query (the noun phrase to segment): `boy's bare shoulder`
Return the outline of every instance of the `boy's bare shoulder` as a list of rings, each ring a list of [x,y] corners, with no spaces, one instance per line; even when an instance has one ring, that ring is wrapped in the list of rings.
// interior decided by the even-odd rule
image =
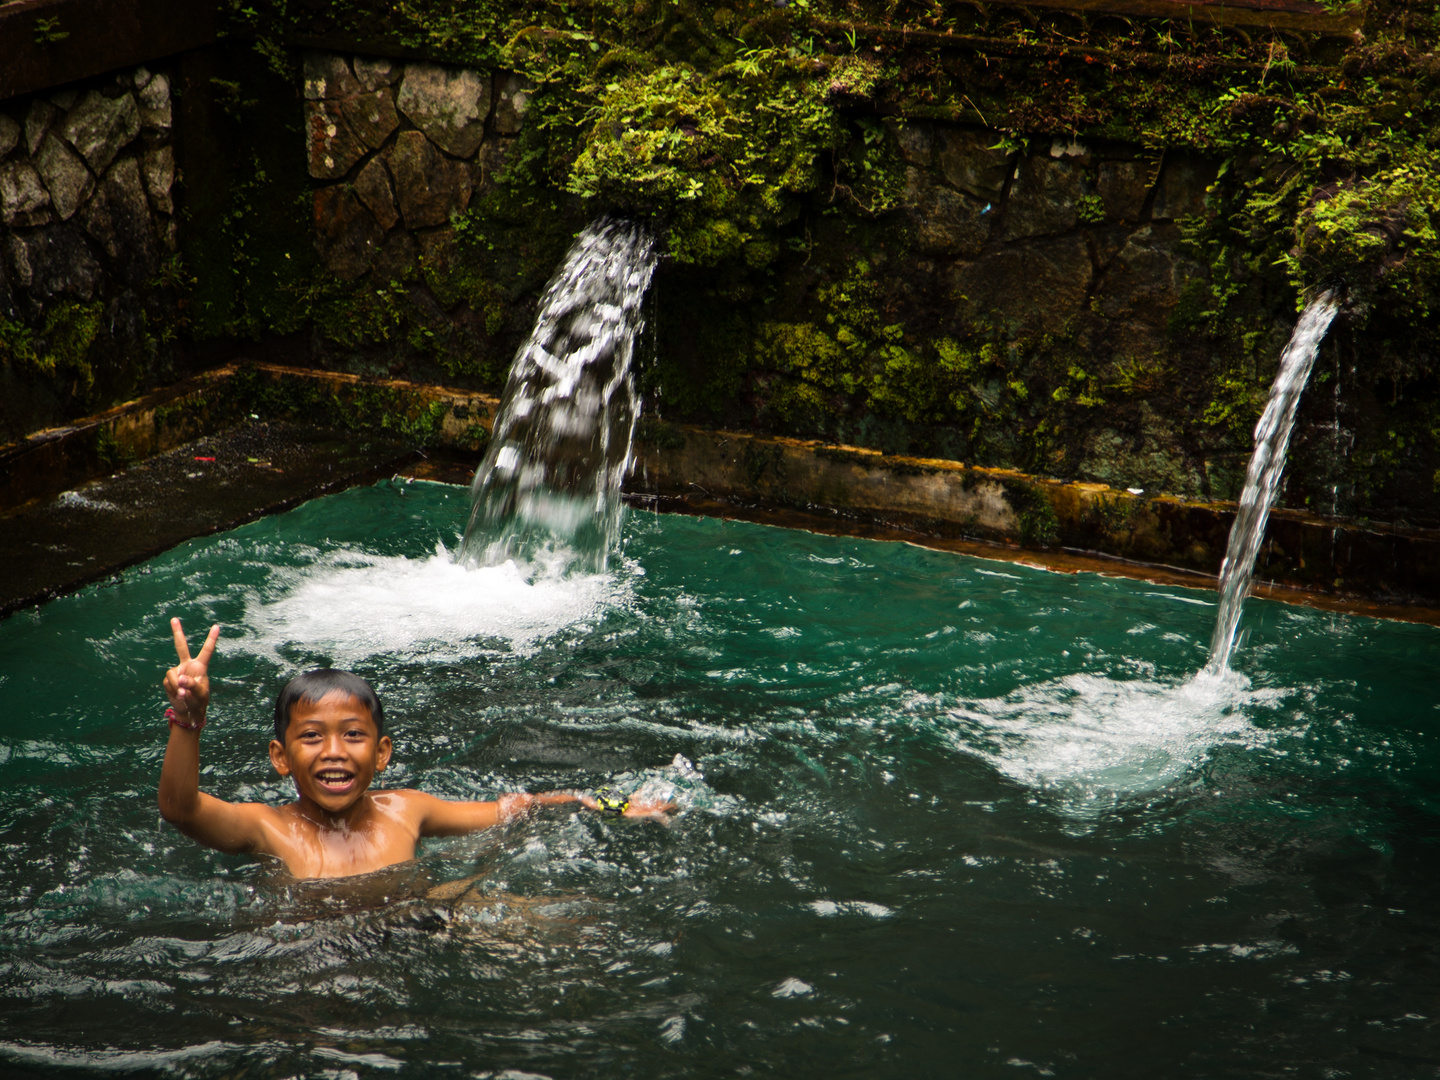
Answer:
[[[262,803],[230,803],[203,793],[198,793],[193,809],[185,819],[174,822],[181,831],[213,847],[230,852],[263,852],[272,846],[269,837],[287,831],[285,809]]]
[[[367,793],[366,797],[379,817],[393,826],[406,828],[418,832],[426,818],[445,801],[417,789],[385,789]]]
[[[368,792],[368,797],[374,801],[378,808],[393,809],[409,808],[437,801],[436,797],[416,789],[382,789],[382,790]]]

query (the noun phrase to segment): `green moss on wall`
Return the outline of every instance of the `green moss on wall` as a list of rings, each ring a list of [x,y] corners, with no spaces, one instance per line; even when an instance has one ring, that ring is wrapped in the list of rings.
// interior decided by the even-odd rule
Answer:
[[[85,302],[72,301],[54,304],[47,312],[42,327],[37,331],[19,321],[0,318],[0,363],[18,370],[39,374],[82,401],[89,400],[96,375],[91,360],[91,350],[101,331],[105,304],[99,301]]]
[[[1286,266],[1294,280],[1342,284],[1365,303],[1384,307],[1385,318],[1432,327],[1440,292],[1440,154],[1427,147],[1415,147],[1400,162],[1369,177],[1351,176],[1316,190],[1294,220],[1295,245],[1286,255]]]
[[[313,268],[287,279],[280,248],[232,244],[226,289],[214,286],[222,333],[309,328],[325,361],[497,387],[544,283],[578,225],[603,210],[653,217],[672,257],[657,277],[643,383],[653,408],[671,419],[700,419],[1121,483],[1137,469],[1180,494],[1230,495],[1288,323],[1310,290],[1343,280],[1357,302],[1320,365],[1341,389],[1333,427],[1354,432],[1354,474],[1337,478],[1295,468],[1294,497],[1314,500],[1327,486],[1391,502],[1432,445],[1437,265],[1438,18],[1432,4],[1368,3],[1360,36],[1339,36],[956,3],[627,1],[382,3],[378,0],[273,1],[234,7],[233,32],[256,39],[267,67],[294,70],[286,50],[299,40],[345,39],[364,49],[521,72],[535,83],[525,129],[504,176],[453,223],[453,243],[430,252],[414,276],[342,287]],[[1003,147],[1042,150],[1050,139],[1123,142],[1165,155],[1186,149],[1221,164],[1202,214],[1182,224],[1198,271],[1169,315],[1163,343],[1127,343],[1115,317],[1098,308],[1039,330],[1000,323],[917,270],[927,259],[896,207],[906,177],[894,126],[880,117],[949,121],[991,129]],[[1110,242],[1102,199],[1084,190],[1075,208],[1094,252]],[[302,198],[261,208],[242,186],[237,219],[299,220]]]
[[[286,379],[247,366],[234,374],[227,387],[228,405],[241,415],[252,412],[271,418],[291,417],[311,423],[369,435],[386,435],[423,448],[439,442],[447,409],[443,402],[426,402],[407,390],[364,383],[347,383],[333,388],[311,379]],[[486,429],[475,424],[466,434],[475,443],[484,444]]]

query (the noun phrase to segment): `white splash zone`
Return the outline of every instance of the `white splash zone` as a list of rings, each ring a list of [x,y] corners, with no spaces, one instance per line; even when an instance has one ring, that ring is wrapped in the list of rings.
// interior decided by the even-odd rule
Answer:
[[[586,228],[574,243],[541,300],[532,332],[512,365],[487,451],[471,484],[472,509],[459,556],[464,562],[492,566],[516,557],[527,557],[537,545],[556,539],[574,549],[589,569],[604,570],[610,553],[618,544],[623,512],[619,489],[633,462],[632,437],[640,403],[631,364],[635,342],[643,326],[642,303],[657,262],[650,233],[634,223],[603,218]]]
[[[85,509],[97,511],[112,511],[117,509],[116,505],[106,500],[89,498],[81,489],[74,489],[62,493],[57,500],[57,505],[63,508]]]
[[[918,691],[901,682],[867,686],[835,698],[832,709],[768,724],[763,736],[797,746],[854,747],[858,732],[910,739],[918,726],[933,731],[957,753],[984,761],[1001,775],[1034,792],[1057,814],[1088,829],[1103,816],[1191,786],[1215,752],[1227,746],[1252,751],[1284,742],[1300,732],[1290,723],[1260,728],[1249,718],[1259,712],[1271,712],[1294,696],[1293,688],[1254,689],[1244,676],[1229,671],[1218,677],[1203,672],[1180,684],[1157,681],[1151,664],[1136,664],[1136,671],[1151,670],[1137,679],[1076,673],[1034,683],[990,699]],[[865,759],[885,783],[893,781],[885,755],[871,753]],[[824,765],[809,763],[823,777]],[[711,755],[718,762],[734,755]]]
[[[974,701],[950,711],[960,726],[957,742],[1018,783],[1052,793],[1062,814],[1085,819],[1185,782],[1223,744],[1256,749],[1270,738],[1246,719],[1244,708],[1266,697],[1283,696],[1284,691],[1255,691],[1228,667],[1242,607],[1270,511],[1278,492],[1298,404],[1321,341],[1339,309],[1339,299],[1329,290],[1312,300],[1301,316],[1284,351],[1268,403],[1255,431],[1255,445],[1220,576],[1220,602],[1207,665],[1194,679],[1170,686],[1147,678],[1126,681],[1080,673],[1024,687],[1002,698]],[[1195,604],[1200,601],[1172,594],[1151,594]]]
[[[238,635],[227,634],[225,649],[267,656],[285,665],[281,650],[301,641],[308,649],[325,652],[341,667],[375,655],[443,662],[499,651],[529,653],[561,631],[591,627],[613,606],[627,604],[638,568],[622,568],[620,573],[568,574],[570,554],[547,549],[532,563],[505,562],[497,566],[469,567],[455,560],[451,552],[438,544],[435,555],[425,559],[378,555],[350,548],[324,554],[309,566],[274,569],[264,596],[251,591]]]
[[[1287,690],[1254,690],[1242,675],[1201,673],[1182,684],[1170,685],[1145,679],[1123,680],[1077,673],[1018,689],[1003,697],[969,701],[946,710],[955,727],[952,739],[957,748],[977,755],[1013,781],[1051,794],[1060,813],[1085,820],[1184,783],[1223,745],[1257,749],[1274,737],[1249,721],[1245,710],[1282,699]]]

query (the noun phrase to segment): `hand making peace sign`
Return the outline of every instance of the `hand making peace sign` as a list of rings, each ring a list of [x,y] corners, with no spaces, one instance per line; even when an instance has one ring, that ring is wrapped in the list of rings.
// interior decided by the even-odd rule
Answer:
[[[220,630],[219,624],[213,625],[198,655],[192,659],[180,618],[171,618],[171,627],[179,663],[167,671],[162,686],[180,720],[198,722],[204,719],[209,699],[208,665],[214,653]]]

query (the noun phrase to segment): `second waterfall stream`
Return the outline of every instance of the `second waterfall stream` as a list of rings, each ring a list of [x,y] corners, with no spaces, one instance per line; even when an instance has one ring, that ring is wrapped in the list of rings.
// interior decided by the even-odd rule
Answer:
[[[1205,671],[1218,674],[1228,668],[1243,604],[1253,578],[1255,563],[1285,467],[1287,450],[1299,402],[1323,339],[1341,304],[1334,290],[1320,293],[1305,308],[1285,348],[1267,405],[1255,429],[1255,444],[1219,577],[1219,609]]]

